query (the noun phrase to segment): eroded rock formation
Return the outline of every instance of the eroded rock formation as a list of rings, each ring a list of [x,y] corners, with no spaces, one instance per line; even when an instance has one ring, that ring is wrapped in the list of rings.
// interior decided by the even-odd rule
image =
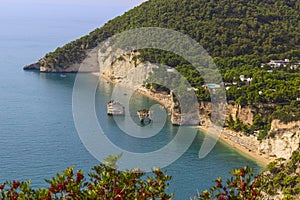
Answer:
[[[278,120],[273,120],[271,126],[270,135],[274,137],[271,137],[267,138],[262,141],[259,147],[259,152],[263,154],[266,157],[271,157],[288,159],[292,154],[293,151],[297,150],[300,146],[300,121],[293,122],[286,124],[282,123]]]

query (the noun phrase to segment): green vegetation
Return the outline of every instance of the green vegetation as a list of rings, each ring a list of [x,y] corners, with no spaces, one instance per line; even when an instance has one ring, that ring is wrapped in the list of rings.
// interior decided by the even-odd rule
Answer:
[[[290,70],[284,67],[271,70],[265,67],[261,68],[258,60],[252,59],[248,59],[245,57],[234,57],[236,58],[215,59],[215,61],[220,70],[225,84],[227,88],[227,99],[230,100],[237,101],[241,105],[263,103],[285,104],[289,104],[297,99],[300,95],[299,87],[300,83],[299,76],[300,78],[300,70]],[[240,79],[241,74],[246,78],[252,78],[248,85]]]
[[[225,83],[228,87],[227,98],[243,105],[257,103],[280,103],[288,104],[300,96],[299,86],[300,82],[299,78],[300,74],[299,70],[290,70],[286,68],[278,69],[268,72],[268,68],[260,68],[260,62],[267,62],[271,59],[278,59],[289,58],[293,60],[299,59],[300,51],[300,3],[295,0],[282,0],[244,1],[240,0],[228,1],[201,1],[173,0],[168,1],[160,0],[149,0],[141,5],[108,22],[104,26],[93,31],[89,34],[49,53],[41,61],[45,67],[51,68],[66,69],[71,63],[81,62],[85,57],[88,50],[94,47],[102,41],[117,33],[137,27],[161,27],[176,30],[188,35],[200,43],[210,54],[219,68]],[[197,95],[200,100],[209,101],[209,96],[203,87],[203,80],[193,67],[180,57],[168,52],[152,49],[143,49],[139,57],[142,61],[146,60],[167,65],[175,68],[188,79],[189,83],[198,89]],[[253,79],[250,86],[239,80],[240,74]]]
[[[255,200],[262,199],[262,193],[263,185],[265,181],[263,176],[256,176],[252,173],[253,169],[248,167],[244,167],[244,168],[232,170],[232,177],[225,182],[224,184],[221,177],[215,180],[216,186],[213,186],[211,189],[203,191],[199,196],[198,199],[205,200],[215,199],[222,200],[226,200],[233,199],[237,200],[248,199]]]
[[[94,167],[92,173],[88,174],[89,178],[86,178],[81,170],[74,172],[74,166],[71,167],[58,174],[50,180],[45,181],[51,185],[47,188],[40,188],[36,190],[30,187],[30,182],[17,182],[19,181],[6,182],[0,185],[0,199],[7,200],[44,200],[59,199],[64,200],[68,199],[79,200],[83,199],[90,200],[114,200],[135,199],[139,200],[156,199],[166,200],[172,198],[173,194],[167,194],[168,182],[171,178],[170,176],[166,176],[165,173],[157,169],[153,169],[153,175],[145,178],[145,173],[140,171],[139,169],[134,169],[127,171],[118,171],[116,167],[116,162],[121,156],[110,156],[104,163]]]
[[[54,52],[47,54],[44,61],[47,66],[52,64],[55,67],[67,67],[68,64],[81,60],[84,56],[85,50],[93,48],[100,42],[117,33],[134,28],[141,27],[160,27],[172,29],[181,32],[190,36],[200,43],[212,56],[221,58],[234,57],[242,55],[247,55],[265,62],[272,58],[299,57],[300,33],[300,29],[299,25],[300,17],[300,3],[296,0],[261,0],[247,1],[237,0],[211,1],[201,0],[197,1],[185,0],[149,0],[141,5],[108,22],[102,27],[92,31],[89,35],[85,36],[58,49]]]
[[[261,140],[267,136],[270,129],[270,117],[268,117],[262,118],[261,115],[258,114],[254,116],[253,124],[251,125],[244,124],[238,117],[235,121],[231,115],[229,115],[228,119],[226,124],[228,128],[234,131],[238,132],[242,132],[246,135],[254,134],[255,132],[258,133],[257,138],[259,140]]]
[[[289,161],[283,161],[282,158],[268,164],[267,170],[262,172],[258,175],[253,174],[253,169],[246,167],[239,169],[231,170],[232,177],[223,182],[221,177],[215,180],[216,186],[214,186],[208,190],[203,191],[199,196],[198,199],[205,200],[215,199],[222,200],[227,200],[232,199],[236,200],[249,199],[253,200],[266,199],[272,199],[276,196],[278,197],[274,199],[294,200],[300,199],[300,150],[293,152],[293,153]]]
[[[288,105],[282,106],[278,106],[276,107],[276,111],[272,114],[272,118],[274,119],[278,119],[283,122],[286,123],[293,121],[300,121],[300,104],[295,102],[296,101],[292,101],[290,105],[286,106]]]
[[[294,152],[291,157],[289,162],[285,162],[284,160],[278,160],[267,165],[268,173],[265,173],[266,175],[267,180],[266,181],[267,183],[265,187],[265,191],[270,195],[274,195],[279,192],[277,191],[282,191],[284,198],[282,199],[298,199],[293,197],[297,196],[299,199],[300,195],[300,176],[299,172],[300,166],[300,155],[299,150],[298,152]]]
[[[89,34],[49,53],[40,60],[43,66],[52,69],[66,69],[72,64],[82,61],[90,50],[106,39],[120,32],[134,28],[143,27],[158,27],[167,28],[187,34],[201,44],[213,58],[221,74],[226,89],[227,99],[230,103],[236,103],[242,106],[252,105],[262,110],[255,114],[261,117],[261,121],[257,121],[253,126],[244,125],[238,120],[232,129],[243,131],[248,134],[254,131],[260,131],[259,139],[264,137],[269,128],[268,124],[274,119],[279,119],[286,123],[292,121],[299,120],[300,76],[300,67],[294,69],[283,67],[274,69],[266,65],[262,68],[260,63],[267,63],[271,59],[282,59],[287,58],[291,59],[291,64],[300,59],[300,2],[296,0],[257,0],[251,1],[235,0],[213,1],[199,0],[150,0],[108,22],[102,27],[96,29]],[[147,61],[164,64],[174,68],[189,81],[192,87],[196,88],[195,92],[199,101],[210,101],[210,95],[204,84],[204,80],[193,66],[181,57],[170,52],[154,49],[139,49],[140,54],[133,60]],[[160,73],[159,69],[154,69],[154,78],[167,78],[158,76],[166,73]],[[169,90],[156,84],[148,85],[156,90]],[[241,81],[241,74],[245,78],[251,78],[250,82]],[[175,78],[169,75],[170,85]],[[151,83],[151,75],[147,83]]]
[[[44,200],[59,199],[63,200],[68,199],[104,199],[123,200],[128,199],[145,200],[149,199],[153,200],[157,199],[164,200],[172,199],[174,194],[167,194],[168,182],[172,178],[158,169],[153,169],[153,175],[145,178],[145,173],[137,169],[130,170],[123,172],[117,170],[116,162],[120,159],[121,155],[116,156],[109,156],[104,163],[94,167],[93,172],[88,174],[90,180],[87,180],[80,169],[74,174],[74,166],[71,167],[58,174],[50,180],[45,181],[51,185],[47,188],[40,188],[36,190],[30,187],[30,182],[17,182],[19,181],[6,182],[0,185],[0,198],[4,200],[26,200]],[[241,200],[247,199],[256,200],[277,197],[287,200],[295,200],[300,198],[300,150],[293,153],[288,162],[280,159],[268,164],[267,169],[259,174],[255,175],[252,168],[247,167],[231,170],[231,177],[224,182],[221,177],[215,180],[216,185],[209,189],[202,192],[193,199],[206,200],[214,199],[223,200],[230,200],[228,199]]]

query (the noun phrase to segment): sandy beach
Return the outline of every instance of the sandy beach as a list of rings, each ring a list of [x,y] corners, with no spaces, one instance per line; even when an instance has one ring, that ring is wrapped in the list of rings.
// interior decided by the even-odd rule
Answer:
[[[103,74],[101,74],[98,72],[92,72],[91,74],[102,78],[108,82],[112,83],[113,84],[117,84],[120,86],[129,90],[134,90],[134,92],[138,93],[147,97],[158,102],[159,103],[167,109],[171,108],[170,107],[169,95],[166,95],[158,93],[154,93],[144,88],[140,88],[134,89],[118,82],[116,82],[110,79],[110,78]]]
[[[230,130],[226,128],[223,128],[222,132],[220,135],[219,140],[224,143],[228,145],[235,150],[243,155],[252,159],[256,161],[260,164],[264,166],[273,161],[274,161],[274,159],[268,158],[265,157],[258,152],[258,148],[259,142],[256,138],[243,135],[242,133],[238,133]],[[207,128],[208,127],[198,126],[198,128],[202,131],[207,134],[210,134]]]
[[[273,161],[273,159],[265,157],[258,152],[258,148],[259,142],[256,138],[246,136],[241,133],[237,133],[228,129],[224,128],[223,128],[222,132],[219,138],[220,141],[228,145],[235,150],[243,155],[252,159],[264,166],[266,166],[268,163]],[[166,95],[154,93],[146,89],[142,88],[139,88],[134,91],[156,101],[169,110],[171,104],[170,102],[169,95]],[[112,80],[108,77],[103,74],[101,74],[98,72],[93,72],[92,74],[96,76],[100,77],[109,82],[114,84],[118,84],[119,83]],[[207,134],[210,134],[208,130],[208,127],[202,126],[197,126],[194,128],[198,128],[202,131]],[[125,85],[119,84],[120,86],[130,90],[134,90],[132,88]]]

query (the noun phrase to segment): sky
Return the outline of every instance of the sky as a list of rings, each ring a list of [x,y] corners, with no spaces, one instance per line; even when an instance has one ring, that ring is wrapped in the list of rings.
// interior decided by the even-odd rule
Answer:
[[[0,17],[2,18],[14,16],[17,17],[40,17],[38,18],[47,17],[51,17],[62,16],[67,17],[74,16],[74,13],[78,13],[78,15],[93,16],[101,17],[106,19],[106,20],[122,14],[126,11],[140,4],[145,0],[0,0]]]
[[[37,37],[44,35],[50,40],[52,38],[53,42],[44,49],[36,58],[43,56],[46,52],[53,51],[56,47],[61,46],[71,41],[87,34],[96,28],[100,27],[109,20],[114,18],[122,14],[132,8],[141,4],[144,0],[0,0],[0,50],[6,46],[2,41],[10,39],[15,42],[20,38],[20,34],[25,38],[34,40],[38,43]]]

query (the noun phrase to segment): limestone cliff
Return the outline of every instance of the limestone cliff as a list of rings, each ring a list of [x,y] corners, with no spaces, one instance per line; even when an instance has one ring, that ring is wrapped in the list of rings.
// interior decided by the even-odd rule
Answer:
[[[250,107],[251,106],[242,107],[242,106],[237,104],[233,105],[229,104],[227,107],[228,112],[227,113],[232,116],[234,120],[239,119],[245,124],[250,124],[250,126],[253,122],[254,115],[257,113],[255,109]]]
[[[152,70],[156,66],[147,62],[142,63],[136,58],[139,53],[133,52],[123,54],[118,58],[111,58],[113,57],[103,59],[104,55],[99,51],[98,58],[100,74],[105,76],[112,80],[113,82],[118,83],[127,87],[133,89],[141,88],[147,78],[149,74]]]
[[[231,105],[233,104],[228,103],[224,106],[226,107],[226,112],[224,113],[216,113],[220,115],[225,114],[226,116],[225,115],[226,119],[230,114],[232,116],[235,121],[238,117],[244,124],[250,124],[250,126],[253,122],[254,115],[257,114],[257,110],[249,106],[243,107],[237,104]],[[211,102],[201,102],[199,103],[200,125],[203,126],[209,126],[211,123],[211,118],[210,118],[212,110],[212,106]],[[216,110],[216,112],[223,109],[220,108],[225,105],[217,105],[217,106],[221,107],[214,110]]]
[[[142,86],[153,68],[158,67],[150,63],[142,63],[137,59],[138,53],[134,52],[127,53],[117,58],[107,56],[107,55],[102,54],[100,50],[98,53],[98,60],[97,60],[100,70],[100,74],[105,76],[115,83],[118,83],[122,85],[132,89],[136,89],[145,90]],[[176,101],[175,103],[171,95],[161,94],[156,91],[157,95],[152,94],[155,99],[164,99],[163,103],[165,107],[169,108],[172,124],[177,125],[181,125],[185,120],[186,124],[193,125],[210,126],[212,119],[211,120],[212,113],[212,106],[211,102],[199,102],[199,113],[193,111],[186,114],[184,116],[181,114],[180,107]],[[233,105],[229,104],[224,105],[214,105],[219,107],[215,108],[215,112],[214,116],[222,116],[225,114],[227,118],[230,114],[234,119],[238,118],[245,124],[252,124],[255,114],[257,114],[257,110],[249,106],[243,107],[236,104]],[[226,107],[226,112],[224,113],[221,112],[224,106]]]
[[[271,157],[288,159],[292,154],[292,152],[298,149],[300,145],[300,121],[288,123],[288,124],[281,123],[279,120],[273,120],[271,126],[270,135],[272,135],[275,137],[270,137],[262,141],[260,145],[259,146],[259,152],[265,156],[266,157]]]
[[[171,121],[173,125],[199,125],[200,123],[200,117],[197,111],[196,112],[197,106],[197,104],[190,103],[188,102],[183,102],[187,104],[183,106],[177,101],[179,100],[175,100],[173,93],[173,91],[171,91],[170,98],[171,105],[170,109]],[[182,110],[183,108],[184,112],[183,114]]]
[[[39,70],[42,72],[77,72],[80,67],[80,72],[100,72],[100,74],[108,78],[115,83],[119,83],[131,89],[137,89],[142,93],[151,97],[159,101],[167,108],[171,116],[171,120],[174,125],[181,125],[183,121],[188,121],[192,125],[200,124],[201,126],[208,127],[214,120],[211,116],[221,116],[225,114],[225,117],[232,116],[235,121],[238,117],[244,124],[252,125],[255,114],[261,113],[264,109],[258,106],[242,106],[235,104],[217,105],[221,107],[213,109],[218,113],[212,113],[212,108],[213,106],[211,102],[199,102],[199,113],[196,112],[192,115],[181,115],[180,106],[173,100],[172,95],[165,94],[153,91],[146,90],[143,85],[149,74],[157,66],[150,63],[142,63],[137,59],[138,53],[136,52],[132,52],[120,54],[121,56],[117,58],[111,57],[107,57],[101,53],[101,51],[95,49],[95,50],[89,52],[89,56],[80,64],[74,64],[66,69],[56,69],[49,67],[44,67],[41,61],[32,64],[25,67],[25,69],[34,69]],[[291,156],[292,152],[299,148],[300,140],[300,121],[287,124],[280,123],[278,120],[273,120],[270,132],[274,137],[270,137],[262,141],[257,150],[265,157],[283,158],[287,159]],[[226,107],[226,112],[224,113],[220,112],[225,105]]]

